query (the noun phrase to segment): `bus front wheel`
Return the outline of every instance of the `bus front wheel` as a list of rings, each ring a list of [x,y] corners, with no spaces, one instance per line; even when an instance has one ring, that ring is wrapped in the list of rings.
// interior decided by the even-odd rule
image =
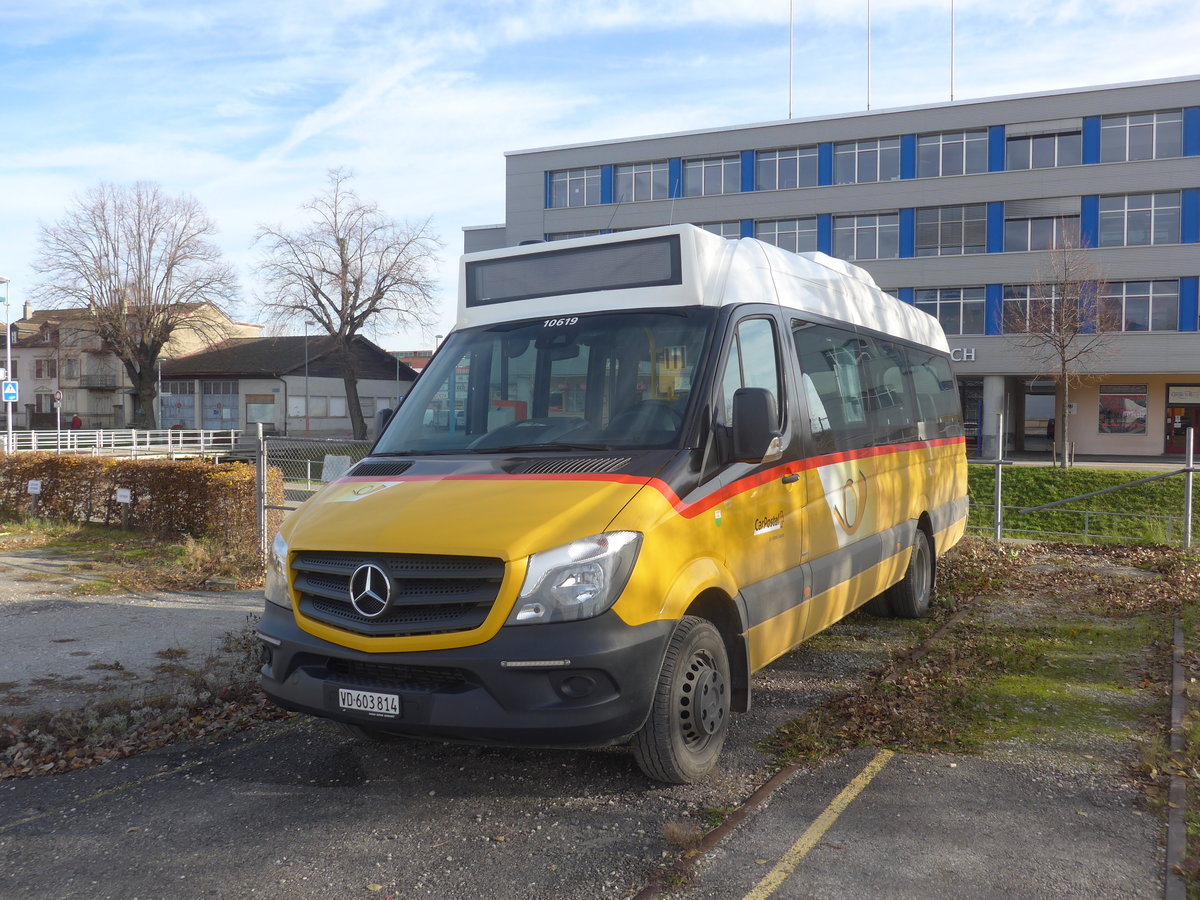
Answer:
[[[730,670],[725,645],[719,632],[708,620],[686,615],[676,629],[668,646],[648,720],[633,738],[632,747],[637,764],[647,776],[662,782],[678,784],[693,782],[705,775],[715,765],[726,736],[730,711]]]

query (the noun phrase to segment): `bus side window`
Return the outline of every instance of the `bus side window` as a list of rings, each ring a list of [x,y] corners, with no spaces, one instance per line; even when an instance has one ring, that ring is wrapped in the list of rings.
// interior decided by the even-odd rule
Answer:
[[[865,367],[864,404],[871,414],[874,443],[878,445],[911,441],[918,437],[917,415],[907,384],[908,359],[903,346],[890,341],[862,338]]]
[[[921,424],[924,438],[960,437],[964,434],[961,410],[954,378],[948,362],[945,358],[931,354],[923,355],[918,350],[910,350],[910,357],[913,361],[912,370],[913,383],[920,407]]]
[[[732,401],[734,392],[741,387],[767,388],[775,400],[778,419],[782,427],[784,414],[780,404],[781,396],[778,362],[773,321],[765,318],[751,318],[738,323],[730,348],[721,384],[721,401],[722,425],[732,424]]]
[[[818,452],[847,451],[865,448],[872,445],[872,434],[867,415],[860,358],[865,349],[861,339],[850,330],[796,321],[792,324],[793,342],[807,391],[810,384],[820,403],[809,400],[810,419],[825,418],[829,436],[819,437],[820,432],[812,431]]]

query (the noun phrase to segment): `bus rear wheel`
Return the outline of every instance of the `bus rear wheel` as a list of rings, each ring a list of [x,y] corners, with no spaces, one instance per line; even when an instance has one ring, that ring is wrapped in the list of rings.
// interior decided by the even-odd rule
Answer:
[[[915,530],[909,565],[903,578],[882,595],[886,599],[892,615],[902,618],[920,618],[927,614],[930,606],[934,575],[934,559],[930,539],[924,530],[919,527]]]
[[[648,720],[633,738],[632,747],[637,764],[647,776],[662,782],[678,784],[693,782],[704,776],[715,765],[726,736],[730,711],[730,676],[728,658],[721,634],[709,621],[693,616],[685,616],[677,627],[668,646]]]

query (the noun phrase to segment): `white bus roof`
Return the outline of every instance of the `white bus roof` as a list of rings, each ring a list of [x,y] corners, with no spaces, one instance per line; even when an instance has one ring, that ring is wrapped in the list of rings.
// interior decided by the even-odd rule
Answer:
[[[749,237],[731,241],[689,224],[651,228],[478,252],[461,257],[457,327],[462,328],[507,321],[627,309],[693,306],[715,306],[762,301],[860,326],[947,352],[948,344],[938,320],[882,291],[864,269],[820,253],[792,253]],[[639,286],[636,274],[622,284],[622,265],[642,247],[655,248],[678,245],[678,272],[657,282]],[[588,248],[612,248],[613,257],[595,257],[602,267],[610,261],[618,266],[604,270],[606,284],[582,290],[555,287],[571,284],[572,265],[586,260]],[[525,288],[509,297],[489,297],[482,285],[485,271],[503,265],[511,260]],[[540,290],[535,274],[543,269],[553,275]],[[535,266],[519,266],[522,259],[532,263],[539,255],[544,261]],[[508,277],[505,288],[515,283]]]

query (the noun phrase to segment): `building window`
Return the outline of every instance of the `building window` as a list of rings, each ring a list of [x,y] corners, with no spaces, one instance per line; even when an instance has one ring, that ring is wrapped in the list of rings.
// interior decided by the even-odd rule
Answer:
[[[556,171],[551,173],[551,208],[563,208],[600,204],[600,193],[601,171],[600,167],[582,168]]]
[[[733,221],[708,223],[697,223],[698,227],[724,238],[733,240],[740,239],[741,235],[741,221]]]
[[[755,223],[755,235],[758,239],[792,252],[815,252],[817,248],[817,217],[760,221]]]
[[[39,393],[34,394],[35,404],[35,413],[54,413],[54,397],[53,393]]]
[[[960,255],[965,254],[984,253],[986,249],[986,204],[917,209],[915,213],[915,251],[917,256]]]
[[[1107,330],[1122,331],[1178,331],[1179,299],[1179,280],[1155,280],[1157,281],[1116,282],[1105,285],[1100,297],[1100,312],[1102,327]]]
[[[1104,116],[1101,121],[1101,162],[1114,162],[1179,157],[1182,153],[1182,110],[1173,110],[1132,115]]]
[[[235,380],[223,380],[221,381],[206,381],[202,382],[202,393],[206,395],[238,395],[238,382]]]
[[[601,232],[598,230],[585,230],[583,231],[577,231],[550,233],[546,234],[546,241],[552,241],[565,240],[584,237],[598,236]]]
[[[310,405],[309,416],[312,418],[324,418],[329,416],[329,397],[326,395],[310,395],[309,400]]]
[[[982,173],[987,171],[987,131],[975,131],[922,135],[917,138],[917,176],[921,178],[956,175]]]
[[[64,379],[71,380],[78,380],[80,375],[80,362],[78,358],[74,357],[70,357],[63,360],[62,374]]]
[[[899,217],[897,212],[886,213],[863,215],[840,216],[834,217],[834,255],[845,260],[858,260],[899,258]]]
[[[883,139],[836,144],[834,152],[835,184],[864,183],[897,180],[900,176],[900,138]]]
[[[174,396],[185,395],[194,396],[195,392],[195,382],[191,380],[170,380],[162,382],[161,394]]]
[[[35,379],[53,379],[57,378],[57,360],[54,358],[36,358],[34,361],[34,375]]]
[[[684,194],[689,197],[715,195],[741,192],[741,158],[739,154],[705,159],[688,160],[684,161]]]
[[[1171,244],[1180,242],[1181,204],[1181,192],[1163,192],[1150,194],[1136,194],[1100,197],[1099,211],[1099,243],[1101,247],[1113,247],[1158,244]]]
[[[669,167],[666,161],[643,163],[615,166],[616,202],[634,202],[669,198]]]
[[[915,306],[937,318],[943,329],[948,335],[981,335],[985,333],[985,287],[973,287],[929,289],[915,290]]]
[[[1055,306],[1057,302],[1058,290],[1055,286],[1034,287],[1029,285],[1003,285],[1003,297],[1002,324],[1004,333],[1023,333],[1045,331],[1053,325]]]
[[[816,146],[808,147],[759,152],[756,161],[756,190],[778,190],[817,186],[818,182],[818,152]]]
[[[1004,248],[1006,252],[1034,251],[1056,249],[1079,245],[1079,216],[1064,216],[1062,217],[1042,217],[1007,219],[1005,223]]]
[[[1081,133],[1077,131],[1055,134],[1009,137],[1006,142],[1006,169],[1011,170],[1021,170],[1079,165],[1081,161]]]
[[[1098,429],[1100,434],[1145,434],[1148,403],[1147,385],[1108,385],[1102,383],[1099,388],[1099,414]]]

